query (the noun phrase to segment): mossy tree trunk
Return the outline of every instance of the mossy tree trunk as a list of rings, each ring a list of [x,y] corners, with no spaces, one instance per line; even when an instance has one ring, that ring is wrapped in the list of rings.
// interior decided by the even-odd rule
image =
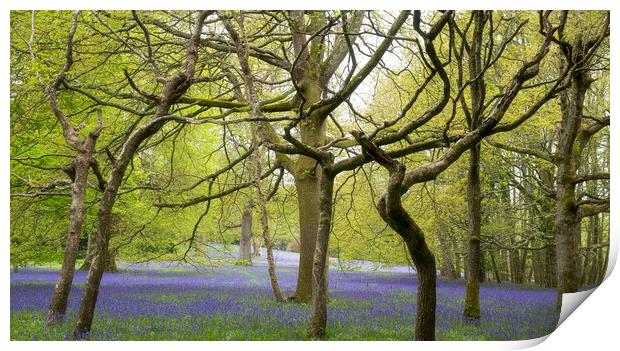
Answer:
[[[481,266],[482,257],[480,244],[481,224],[481,196],[480,173],[480,144],[476,143],[469,150],[469,162],[467,195],[469,226],[468,254],[467,258],[466,291],[464,306],[464,318],[471,320],[476,320],[480,318],[480,311],[479,294],[481,277],[484,273]],[[467,51],[469,66],[471,106],[471,112],[469,118],[469,131],[477,129],[481,123],[484,106],[486,91],[482,52],[484,27],[487,20],[487,16],[484,11],[474,11],[472,15],[474,23],[473,34],[471,45]]]

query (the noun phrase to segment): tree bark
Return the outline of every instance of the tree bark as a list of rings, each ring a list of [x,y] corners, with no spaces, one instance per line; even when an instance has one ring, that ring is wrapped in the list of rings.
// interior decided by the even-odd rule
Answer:
[[[312,278],[313,260],[316,243],[317,234],[319,226],[320,204],[319,196],[320,192],[319,176],[308,173],[305,176],[297,175],[295,178],[295,183],[298,199],[299,221],[300,236],[299,237],[299,252],[300,254],[296,288],[294,298],[296,302],[304,303],[309,302],[312,295]]]
[[[57,96],[62,82],[73,65],[73,39],[77,29],[79,12],[75,11],[72,15],[72,24],[67,40],[64,65],[60,72],[52,82],[46,92],[48,96],[52,110],[62,128],[64,139],[70,147],[77,151],[77,155],[70,166],[64,169],[71,179],[71,196],[72,200],[70,209],[68,230],[66,235],[64,256],[59,276],[54,290],[46,320],[47,325],[53,324],[63,320],[67,305],[68,296],[71,288],[75,270],[75,266],[85,212],[84,203],[88,182],[89,169],[92,167],[99,179],[99,186],[102,190],[105,186],[98,167],[97,162],[93,156],[97,140],[103,127],[102,110],[97,110],[97,126],[84,138],[80,138],[78,131],[73,126],[67,115],[63,112],[58,103]]]
[[[435,340],[436,281],[436,266],[434,256],[426,244],[423,232],[402,206],[400,198],[401,194],[401,186],[406,168],[401,163],[395,163],[394,169],[390,171],[390,177],[387,190],[377,205],[380,214],[384,221],[404,239],[418,275],[418,292],[416,308],[415,340]]]
[[[256,257],[260,257],[261,255],[261,251],[260,253],[261,247],[261,240],[258,238],[254,238],[253,236],[252,241],[252,255]]]
[[[480,262],[482,258],[480,245],[481,217],[480,163],[480,143],[476,143],[469,150],[468,191],[467,195],[469,224],[469,244],[467,261],[466,292],[464,304],[464,317],[469,320],[478,320],[480,315],[479,291],[482,271]],[[469,127],[470,132],[477,129],[481,123],[486,91],[481,50],[486,17],[484,11],[476,11],[472,14],[475,23],[471,47],[468,51],[469,65],[469,74],[472,82],[470,87],[471,101],[471,113]]]
[[[498,284],[500,284],[502,283],[498,267],[497,266],[495,258],[495,255],[493,251],[488,251],[490,256],[492,266],[495,279]]]
[[[418,292],[416,308],[416,319],[413,339],[426,341],[435,340],[436,296],[436,265],[435,258],[426,243],[422,230],[403,207],[401,202],[402,188],[406,169],[404,165],[390,157],[374,144],[366,139],[362,133],[354,133],[355,137],[365,151],[370,155],[389,172],[388,187],[376,205],[378,212],[384,221],[398,234],[402,237],[405,242],[418,275]]]
[[[242,212],[241,223],[241,231],[239,247],[239,263],[252,265],[252,217],[251,206],[247,205]]]
[[[578,36],[569,43],[560,38],[558,42],[563,55],[565,66],[571,68],[570,74],[567,78],[567,88],[560,93],[560,107],[562,118],[557,132],[558,138],[557,150],[554,159],[557,166],[556,189],[556,216],[555,220],[556,252],[558,283],[557,309],[561,310],[562,293],[576,293],[580,280],[579,249],[581,232],[580,225],[583,214],[576,197],[577,171],[580,167],[583,150],[592,136],[603,128],[609,125],[609,115],[583,128],[585,98],[592,82],[591,66],[593,58],[602,41],[609,35],[609,13],[606,13],[604,24],[600,33],[589,38]]]
[[[560,94],[560,103],[562,118],[559,128],[559,136],[558,149],[556,155],[557,164],[556,193],[556,214],[554,231],[556,236],[556,252],[558,283],[558,295],[556,307],[559,311],[561,307],[562,294],[576,292],[579,286],[580,278],[579,252],[580,240],[580,222],[577,212],[576,187],[573,179],[577,174],[581,149],[576,140],[580,130],[583,116],[584,98],[592,80],[587,71],[582,69],[576,71],[571,75],[569,87]],[[582,61],[584,57],[583,46],[579,43],[574,48],[575,52],[571,56],[571,64]]]
[[[312,282],[311,317],[307,332],[308,337],[315,339],[324,339],[326,331],[328,279],[327,278],[329,240],[332,222],[334,177],[328,170],[324,168],[321,175],[320,198],[320,218],[314,255],[313,259]]]
[[[83,263],[78,270],[88,271],[92,263],[96,253],[96,232],[94,232],[89,234],[87,253]],[[117,268],[115,260],[115,256],[109,248],[105,259],[105,272],[116,272]],[[114,223],[112,225],[114,228]]]
[[[99,204],[97,230],[96,250],[94,259],[88,273],[83,294],[78,311],[74,336],[77,339],[88,339],[90,336],[90,332],[101,279],[109,262],[108,254],[110,237],[112,224],[112,209],[116,199],[116,195],[120,186],[126,167],[126,163],[124,167],[113,169],[102,197]]]
[[[78,155],[73,162],[72,166],[74,173],[74,178],[71,185],[71,192],[72,200],[70,210],[68,230],[66,234],[65,247],[63,261],[57,282],[55,286],[47,316],[46,325],[51,325],[63,321],[67,306],[68,298],[71,288],[75,270],[75,266],[85,211],[84,202],[86,193],[88,176],[90,165],[91,155],[87,153]]]
[[[284,301],[277,278],[275,262],[273,252],[273,244],[270,236],[269,219],[266,204],[267,201],[260,182],[260,167],[256,167],[255,175],[255,179],[257,191],[258,203],[261,217],[262,235],[265,245],[267,253],[268,272],[274,296],[277,302],[282,302]]]
[[[441,249],[442,254],[441,265],[442,269],[441,270],[442,275],[450,279],[456,279],[457,275],[454,262],[454,253],[451,247],[449,233],[443,220],[438,220],[438,239],[439,245]],[[434,217],[439,218],[437,212]]]
[[[267,254],[268,272],[273,293],[276,301],[280,303],[284,301],[279,285],[276,273],[276,269],[273,251],[273,245],[270,234],[269,223],[269,217],[267,207],[267,203],[268,199],[264,192],[261,181],[262,167],[261,157],[259,153],[252,155],[254,178],[254,184],[256,191],[256,196],[260,213],[260,217],[262,233],[262,237],[265,245]],[[253,144],[256,143],[256,130],[253,126],[252,132],[253,140]],[[258,108],[257,101],[252,104],[256,106],[256,110],[259,111]],[[250,90],[250,85],[248,85],[248,90]]]
[[[481,220],[480,200],[481,201],[479,172],[480,152],[480,145],[478,144],[470,149],[470,164],[468,176],[468,202],[469,224],[469,251],[467,260],[466,292],[464,306],[464,317],[467,319],[476,320],[480,318],[480,308],[479,297],[481,265],[480,266],[481,256],[480,240]]]
[[[92,263],[96,249],[96,231],[92,232],[90,232],[88,236],[87,249],[86,255],[83,263],[80,267],[79,269],[81,270],[88,271]]]
[[[256,195],[258,202],[262,231],[262,237],[266,247],[267,255],[268,271],[273,293],[277,302],[282,302],[283,299],[276,275],[272,241],[270,236],[269,223],[269,218],[267,208],[268,197],[264,193],[261,181],[262,167],[262,159],[258,150],[251,155],[254,186],[256,190]],[[247,49],[249,46],[245,30],[243,17],[240,17],[238,21],[241,31],[243,37],[240,37],[230,21],[227,19],[223,19],[223,23],[236,45],[237,49],[237,54],[243,73],[246,91],[246,96],[251,108],[251,116],[257,118],[262,117],[259,100],[254,85],[254,79],[249,65]],[[258,124],[252,124],[251,131],[252,145],[256,145],[259,150],[258,144]],[[256,239],[254,242],[255,254],[261,255],[257,248],[261,246]],[[272,194],[275,194],[275,188]]]

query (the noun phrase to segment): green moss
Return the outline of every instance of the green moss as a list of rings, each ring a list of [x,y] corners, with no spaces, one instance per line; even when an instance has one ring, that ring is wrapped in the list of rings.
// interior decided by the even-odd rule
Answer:
[[[236,267],[237,266],[251,266],[253,265],[251,261],[246,259],[240,259],[235,262]]]
[[[464,306],[464,317],[470,319],[479,319],[480,317],[479,289],[479,285],[468,282],[466,285],[466,294]]]

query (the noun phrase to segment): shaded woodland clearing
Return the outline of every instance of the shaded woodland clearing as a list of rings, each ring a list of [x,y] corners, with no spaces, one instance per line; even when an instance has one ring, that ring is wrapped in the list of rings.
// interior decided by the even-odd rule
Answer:
[[[96,316],[99,287],[105,271],[113,271],[116,258],[135,262],[210,259],[206,252],[211,243],[241,243],[239,265],[251,265],[252,247],[264,246],[274,305],[293,300],[309,310],[306,337],[320,340],[328,335],[329,256],[411,265],[416,269],[415,319],[411,319],[409,338],[434,341],[441,318],[437,272],[450,279],[466,276],[461,316],[467,324],[485,323],[480,283],[486,279],[556,288],[556,311],[561,308],[561,295],[601,281],[606,271],[609,237],[609,13],[600,11],[399,11],[77,11],[73,12],[15,11],[11,18],[11,261],[15,269],[28,264],[63,261],[44,324],[64,324],[78,257],[84,257],[87,274],[71,338],[90,338]],[[283,295],[272,250],[274,246],[297,244],[300,253],[294,293]]]

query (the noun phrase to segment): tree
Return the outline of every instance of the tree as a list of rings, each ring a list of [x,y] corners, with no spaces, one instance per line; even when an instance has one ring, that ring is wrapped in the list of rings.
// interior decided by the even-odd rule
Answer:
[[[97,231],[97,252],[88,274],[83,296],[81,300],[76,321],[75,337],[79,339],[89,337],[99,286],[105,267],[105,256],[108,249],[113,206],[126,169],[135,152],[142,142],[155,133],[167,122],[172,120],[183,121],[180,117],[168,114],[173,103],[187,91],[191,84],[191,78],[194,77],[197,58],[197,49],[203,24],[209,12],[203,11],[198,14],[193,31],[193,34],[187,46],[187,57],[183,69],[165,81],[155,113],[151,119],[132,133],[124,143],[120,154],[116,157],[112,156],[112,168],[106,183],[105,190],[99,204]]]
[[[249,45],[245,31],[244,22],[244,18],[240,16],[236,18],[242,34],[241,38],[228,18],[222,18],[225,27],[235,44],[240,65],[242,69],[246,90],[246,99],[249,103],[250,107],[250,117],[257,120],[256,124],[252,124],[251,133],[252,145],[258,145],[258,128],[264,127],[264,123],[257,121],[263,117],[260,107],[260,102],[254,88],[254,79],[251,72],[248,60],[249,54],[246,49]],[[260,213],[262,236],[266,247],[267,253],[268,270],[271,284],[274,296],[277,302],[281,302],[284,300],[279,286],[275,270],[275,263],[272,248],[272,241],[270,236],[269,219],[266,204],[270,195],[266,196],[261,183],[262,165],[260,154],[255,152],[252,156],[253,180],[253,184],[256,191],[256,196]],[[279,183],[279,179],[274,188],[274,194]]]
[[[561,297],[563,293],[572,293],[577,291],[580,281],[579,270],[580,223],[582,218],[596,214],[609,209],[609,198],[576,201],[576,185],[592,179],[607,179],[609,174],[594,174],[578,175],[577,170],[581,163],[582,152],[592,136],[608,125],[610,121],[609,115],[592,118],[593,122],[584,124],[584,98],[593,80],[590,72],[593,56],[609,33],[609,16],[607,12],[600,33],[589,38],[578,36],[570,42],[566,41],[563,30],[559,32],[556,40],[562,51],[565,66],[570,67],[570,75],[566,78],[568,86],[560,95],[560,103],[562,119],[558,129],[558,147],[553,159],[557,165],[556,185],[557,203],[555,225],[558,280],[558,311],[561,307]],[[562,15],[565,21],[569,12],[565,11]]]
[[[552,165],[555,174],[545,171],[541,172],[538,183],[545,193],[555,201],[556,212],[553,228],[555,247],[555,264],[557,271],[557,286],[558,290],[557,309],[561,308],[562,294],[576,292],[580,285],[581,268],[579,249],[581,242],[581,223],[583,218],[597,215],[602,212],[609,211],[609,198],[597,197],[586,199],[588,193],[578,193],[577,188],[583,183],[609,179],[609,174],[604,172],[587,173],[581,166],[583,153],[594,135],[609,125],[610,118],[607,112],[603,112],[603,116],[593,117],[585,115],[587,96],[593,81],[592,75],[598,64],[596,54],[609,34],[609,19],[607,13],[600,28],[592,27],[588,28],[589,36],[584,38],[581,34],[568,33],[566,25],[570,20],[568,10],[560,14],[561,24],[553,41],[560,48],[562,69],[568,73],[562,81],[562,88],[559,93],[560,102],[559,121],[557,126],[553,148],[540,150],[495,142],[491,142],[491,145],[516,153],[533,157]],[[592,16],[601,16],[597,12]],[[592,120],[588,125],[585,120]],[[520,187],[527,193],[527,189]]]
[[[70,185],[71,191],[71,203],[69,215],[69,224],[66,234],[65,247],[62,264],[58,280],[55,286],[46,321],[46,325],[55,324],[64,320],[68,298],[72,284],[79,245],[85,214],[85,198],[88,185],[88,177],[91,167],[99,181],[99,189],[103,192],[105,185],[97,161],[94,155],[96,143],[103,127],[102,122],[102,113],[100,109],[93,111],[97,113],[97,125],[87,133],[87,137],[80,137],[79,131],[83,126],[74,127],[68,119],[67,115],[60,107],[58,101],[59,88],[73,65],[73,47],[74,37],[77,30],[79,12],[75,11],[72,15],[70,31],[67,38],[64,65],[58,74],[47,87],[40,75],[36,74],[39,83],[48,97],[52,111],[62,128],[65,141],[70,148],[77,154],[70,164],[61,169],[70,177],[69,181],[64,180],[56,181],[47,185],[37,187],[52,188],[61,185]],[[35,11],[32,11],[32,29],[29,47],[33,62],[38,58],[33,48]]]

